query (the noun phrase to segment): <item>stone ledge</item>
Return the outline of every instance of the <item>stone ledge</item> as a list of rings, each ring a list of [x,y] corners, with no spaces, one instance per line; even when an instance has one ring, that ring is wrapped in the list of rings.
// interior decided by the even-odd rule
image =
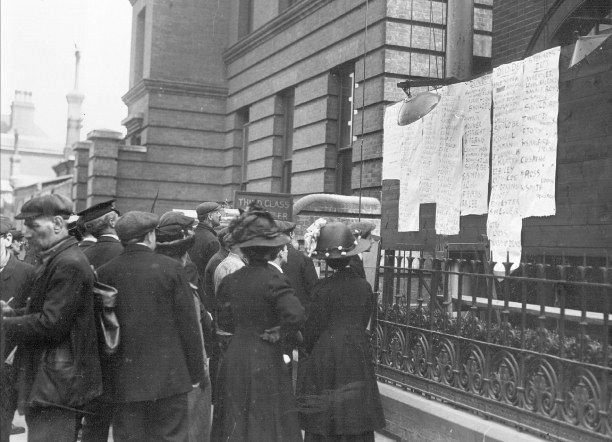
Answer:
[[[545,440],[511,427],[456,409],[451,406],[393,386],[379,382],[378,384],[388,426],[380,433],[401,440],[472,441],[495,442],[535,442]]]

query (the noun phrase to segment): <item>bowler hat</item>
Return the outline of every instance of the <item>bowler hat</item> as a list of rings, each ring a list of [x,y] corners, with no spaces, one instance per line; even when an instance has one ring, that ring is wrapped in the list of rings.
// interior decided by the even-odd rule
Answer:
[[[204,202],[202,203],[196,207],[196,212],[199,218],[209,213],[220,209],[221,205],[215,202]]]
[[[115,204],[116,199],[112,199],[107,201],[102,202],[87,208],[78,213],[81,218],[81,222],[85,223],[91,221],[95,219],[103,216],[111,212],[115,212],[120,216],[120,212],[116,209]]]
[[[313,254],[316,258],[323,259],[335,259],[353,256],[366,250],[370,245],[369,241],[364,239],[356,239],[348,226],[340,222],[327,223],[321,228],[317,242],[317,246]]]
[[[13,225],[9,218],[4,216],[0,216],[0,234],[3,235],[8,233],[12,233],[13,227]]]
[[[36,197],[33,198],[24,203],[19,214],[15,216],[15,219],[21,219],[36,218],[42,216],[68,216],[73,213],[72,206],[72,202],[65,196],[58,194],[49,194]]]
[[[233,221],[229,228],[231,232],[230,242],[242,248],[259,246],[270,247],[280,246],[290,242],[290,238],[281,231],[276,224],[272,216],[269,212],[256,210],[243,213],[243,214]]]
[[[117,235],[122,242],[132,242],[143,237],[147,233],[155,229],[158,223],[159,219],[158,215],[148,212],[130,211],[118,219],[116,223],[115,228]]]

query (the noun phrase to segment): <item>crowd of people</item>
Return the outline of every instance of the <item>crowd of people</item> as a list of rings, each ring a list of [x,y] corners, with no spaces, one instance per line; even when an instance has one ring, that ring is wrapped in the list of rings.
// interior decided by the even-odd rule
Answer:
[[[303,251],[296,248],[293,223],[274,220],[271,214],[255,203],[222,228],[222,205],[207,201],[196,207],[197,220],[180,212],[155,213],[132,211],[120,215],[113,200],[94,205],[75,215],[69,199],[53,194],[33,198],[24,204],[16,218],[25,225],[26,254],[13,220],[1,217],[0,277],[2,304],[1,442],[20,430],[11,425],[16,410],[25,415],[29,441],[107,441],[110,434],[117,441],[374,441],[374,431],[386,425],[375,377],[369,333],[377,303],[359,255],[370,248],[373,224],[364,223],[346,224],[319,219],[305,231]],[[310,256],[326,261],[333,272],[321,280]]]

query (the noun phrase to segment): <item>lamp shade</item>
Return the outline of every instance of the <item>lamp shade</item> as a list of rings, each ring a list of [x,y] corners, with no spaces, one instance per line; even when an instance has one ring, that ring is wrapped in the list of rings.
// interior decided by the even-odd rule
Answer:
[[[412,97],[410,96],[405,99],[398,115],[398,125],[403,126],[408,125],[420,119],[426,115],[432,110],[433,110],[440,100],[441,96],[433,92],[428,91],[419,94]]]

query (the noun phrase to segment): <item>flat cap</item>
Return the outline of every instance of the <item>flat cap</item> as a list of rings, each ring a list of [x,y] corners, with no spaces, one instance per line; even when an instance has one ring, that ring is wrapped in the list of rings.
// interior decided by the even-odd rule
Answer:
[[[0,216],[0,234],[3,235],[8,233],[12,233],[13,227],[13,225],[9,218],[5,216]]]
[[[130,211],[118,219],[115,226],[116,233],[122,242],[128,242],[140,238],[149,232],[155,229],[158,224],[159,219],[158,215],[148,212]]]
[[[111,212],[115,212],[120,216],[120,212],[116,209],[115,204],[116,199],[112,199],[107,201],[102,202],[87,208],[78,213],[82,220],[82,222],[88,222],[105,215]]]
[[[296,225],[295,223],[287,221],[278,220],[276,223],[280,231],[286,234],[290,234],[295,229]]]
[[[215,202],[204,202],[202,203],[196,207],[196,212],[198,216],[199,217],[203,216],[209,213],[219,209],[221,208],[221,205]]]
[[[156,231],[158,236],[158,240],[163,241],[169,241],[179,239],[183,237],[183,232],[195,224],[195,219],[185,215],[179,211],[171,211],[163,214],[160,218]]]
[[[73,213],[72,206],[72,201],[63,195],[55,194],[37,196],[24,203],[19,214],[14,219],[21,219],[34,218],[42,216],[57,216],[59,215],[68,216]]]

